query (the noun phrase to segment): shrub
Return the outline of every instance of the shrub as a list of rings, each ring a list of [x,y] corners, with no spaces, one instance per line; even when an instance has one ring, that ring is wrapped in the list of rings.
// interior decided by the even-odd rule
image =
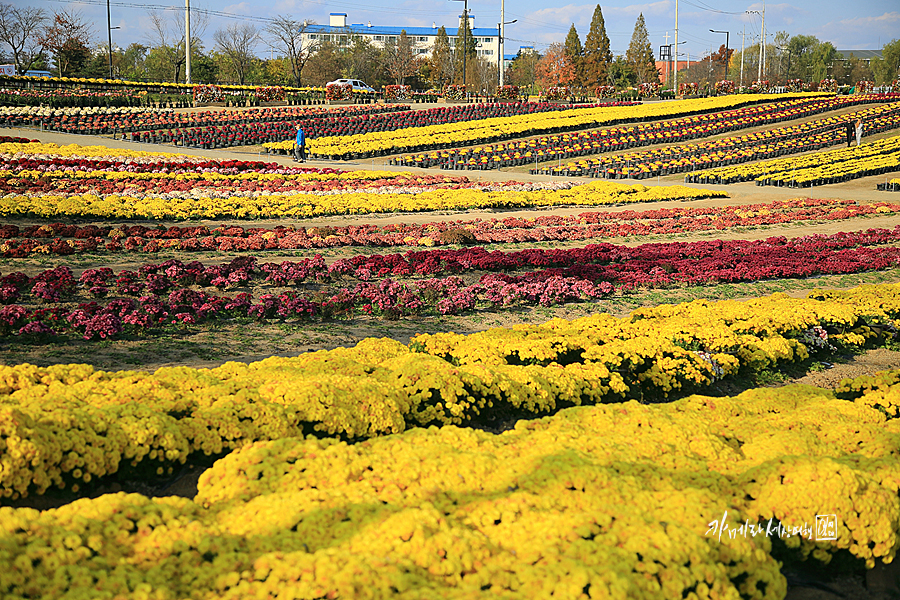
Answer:
[[[456,228],[441,232],[439,236],[439,241],[443,244],[471,245],[476,243],[477,241],[473,233],[463,228]]]

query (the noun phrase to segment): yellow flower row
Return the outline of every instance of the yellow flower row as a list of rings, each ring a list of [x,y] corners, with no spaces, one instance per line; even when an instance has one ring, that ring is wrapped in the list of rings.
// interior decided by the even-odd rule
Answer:
[[[794,182],[801,186],[818,180],[841,176],[859,170],[871,168],[883,168],[894,171],[900,164],[900,136],[893,136],[857,146],[813,153],[803,156],[795,156],[761,161],[754,163],[722,167],[693,173],[694,180],[707,176],[712,181],[743,181],[754,179],[758,181],[785,182]]]
[[[399,432],[414,426],[459,424],[500,415],[540,415],[567,407],[699,389],[742,368],[757,370],[809,358],[803,335],[816,325],[844,331],[832,339],[853,348],[878,338],[877,325],[888,326],[900,313],[900,284],[865,287],[847,292],[821,294],[817,299],[794,299],[779,295],[749,302],[699,302],[637,311],[625,320],[599,314],[574,321],[554,320],[542,325],[493,330],[468,336],[442,334],[417,336],[408,347],[394,341],[367,339],[354,348],[313,353],[295,358],[272,358],[248,365],[229,363],[213,370],[170,368],[151,374],[130,372],[104,373],[85,365],[0,367],[0,496],[15,497],[56,487],[62,488],[131,468],[162,473],[196,453],[221,454],[255,441],[314,433],[351,438],[364,438]]]
[[[565,190],[513,191],[483,191],[471,189],[440,189],[417,194],[384,194],[350,193],[327,195],[308,194],[241,196],[226,198],[191,197],[175,198],[134,197],[126,195],[109,195],[104,197],[88,194],[70,196],[58,195],[34,196],[10,195],[0,198],[0,216],[28,216],[44,218],[77,217],[124,219],[164,219],[169,220],[233,218],[248,219],[287,217],[299,218],[330,215],[425,211],[572,205],[591,206],[728,196],[724,193],[677,186],[650,187],[609,182],[595,182]]]
[[[362,134],[313,138],[306,141],[310,155],[331,156],[342,156],[349,153],[404,151],[424,145],[432,146],[442,144],[464,145],[485,140],[503,139],[572,128],[597,127],[625,120],[653,120],[727,109],[763,101],[789,100],[827,94],[806,93],[802,94],[764,95],[741,95],[645,104],[637,106],[580,108],[542,113],[493,118]]]
[[[467,599],[487,596],[514,599],[599,597],[617,600],[672,598],[778,600],[786,594],[786,582],[772,553],[772,538],[778,537],[797,554],[827,562],[835,551],[845,550],[873,565],[876,557],[890,563],[898,549],[900,419],[890,419],[861,399],[841,400],[828,391],[805,386],[753,390],[732,398],[691,397],[665,405],[623,404],[570,408],[551,418],[521,422],[501,435],[453,427],[420,429],[350,445],[333,439],[295,438],[253,443],[223,458],[201,476],[195,500],[111,494],[49,510],[0,508],[0,586],[6,598],[106,598],[226,600],[257,598]],[[828,516],[834,536],[816,530],[816,515]],[[896,382],[881,391],[900,393]]]
[[[51,143],[28,142],[30,143],[0,143],[0,155],[7,155],[19,157],[26,157],[36,155],[47,155],[75,159],[81,158],[102,159],[143,159],[147,158],[162,159],[168,159],[175,162],[183,162],[189,160],[198,160],[197,157],[163,152],[154,152],[112,148],[104,146],[85,146],[77,144],[61,145]]]

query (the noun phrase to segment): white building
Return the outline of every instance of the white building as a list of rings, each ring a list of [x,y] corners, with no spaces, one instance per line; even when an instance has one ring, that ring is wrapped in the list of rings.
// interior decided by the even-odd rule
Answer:
[[[435,23],[430,27],[400,27],[374,26],[370,23],[366,24],[347,24],[347,13],[331,13],[329,25],[309,25],[302,35],[304,46],[329,41],[336,44],[350,46],[354,38],[361,37],[368,40],[375,47],[382,48],[389,42],[398,40],[403,30],[412,42],[414,54],[430,57],[439,28]],[[499,31],[495,28],[474,28],[474,15],[468,14],[470,33],[475,42],[477,54],[496,65],[499,59]],[[458,28],[445,28],[451,49],[456,48]],[[462,24],[462,15],[458,23]]]

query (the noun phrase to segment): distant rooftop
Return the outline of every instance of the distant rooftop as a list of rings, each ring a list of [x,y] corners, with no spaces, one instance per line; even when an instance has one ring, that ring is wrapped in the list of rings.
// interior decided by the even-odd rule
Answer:
[[[342,34],[359,35],[365,34],[370,35],[394,35],[399,36],[401,32],[405,30],[408,36],[435,36],[439,27],[407,27],[373,26],[354,24],[344,26],[316,25],[307,26],[306,33]],[[470,30],[470,35],[475,37],[498,36],[497,28],[483,28],[475,27]],[[457,35],[457,27],[445,27],[446,34],[451,37]]]
[[[836,51],[841,54],[845,59],[849,59],[852,54],[855,58],[864,59],[882,58],[882,50],[839,50]]]

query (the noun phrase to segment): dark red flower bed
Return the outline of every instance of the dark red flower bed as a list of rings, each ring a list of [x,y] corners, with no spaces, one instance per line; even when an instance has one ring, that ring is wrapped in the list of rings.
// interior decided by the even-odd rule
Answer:
[[[18,271],[0,277],[0,328],[0,335],[42,336],[75,332],[87,339],[111,337],[120,333],[142,333],[164,325],[192,324],[215,319],[245,317],[262,319],[331,318],[359,311],[396,317],[430,311],[453,315],[486,303],[495,307],[523,304],[550,305],[601,297],[619,289],[728,282],[863,272],[900,266],[900,242],[900,226],[892,230],[876,229],[863,232],[808,236],[791,240],[781,237],[752,241],[743,240],[648,244],[632,248],[603,243],[565,250],[488,251],[483,248],[420,251],[348,258],[327,266],[322,257],[277,263],[259,263],[255,257],[236,258],[223,266],[173,260],[115,273],[109,268],[85,270],[77,279],[67,266],[45,271],[32,278]],[[238,291],[235,296],[221,296],[201,288]],[[341,285],[348,276],[356,281],[349,286]]]

